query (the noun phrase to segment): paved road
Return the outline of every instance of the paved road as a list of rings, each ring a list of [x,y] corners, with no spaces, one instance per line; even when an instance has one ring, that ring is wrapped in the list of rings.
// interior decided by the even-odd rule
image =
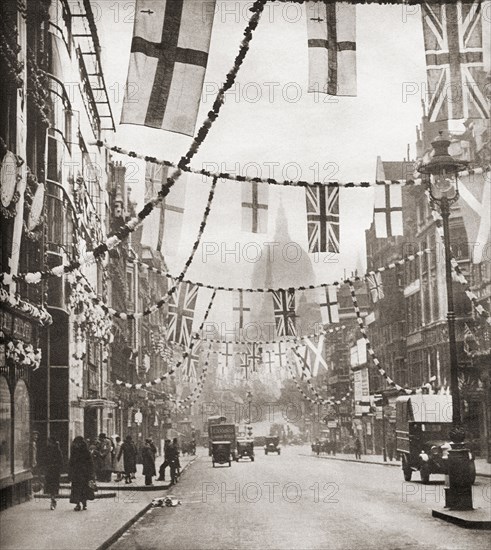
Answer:
[[[436,506],[443,507],[443,487],[440,481],[427,486],[403,482],[400,469],[374,465],[322,460],[309,456],[299,456],[299,447],[288,447],[281,456],[257,454],[255,463],[243,462],[231,466],[213,469],[209,458],[203,455],[194,463],[172,493],[182,499],[182,506],[152,509],[112,546],[113,550],[134,549],[213,550],[230,549],[377,549],[458,549],[487,550],[491,543],[489,532],[466,530],[432,518],[430,510]],[[481,477],[475,490],[482,490],[489,481]]]

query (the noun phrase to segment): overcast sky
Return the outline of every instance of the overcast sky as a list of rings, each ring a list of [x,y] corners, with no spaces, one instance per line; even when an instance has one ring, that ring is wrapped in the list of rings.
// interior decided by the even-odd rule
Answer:
[[[205,164],[216,169],[232,171],[238,162],[239,171],[267,177],[315,180],[334,179],[345,181],[374,180],[377,154],[385,160],[403,160],[410,142],[412,158],[414,154],[415,128],[421,118],[421,100],[426,78],[420,7],[357,5],[357,46],[358,96],[342,98],[307,93],[308,58],[305,8],[297,4],[269,3],[251,42],[251,48],[239,73],[235,93],[229,93],[218,119],[192,165],[199,169]],[[117,127],[114,144],[141,152],[177,161],[191,143],[188,137],[163,131],[119,124],[133,28],[134,2],[125,0],[101,2],[96,15],[103,52],[106,81],[112,101]],[[364,263],[364,232],[373,217],[373,195],[371,190],[341,190],[341,253],[334,263],[317,262],[314,266],[319,282],[330,282]],[[215,17],[203,101],[198,119],[198,127],[212,104],[215,93],[236,56],[249,13],[242,2],[219,0]],[[204,241],[246,243],[252,236],[240,231],[240,184],[221,183]],[[281,199],[288,214],[290,237],[306,247],[305,203],[302,189],[271,189],[269,234],[253,240],[272,240],[277,209]],[[199,179],[189,184],[180,257],[169,259],[173,271],[179,272],[196,236],[209,186]],[[231,262],[226,269],[210,260],[205,267],[198,256],[189,274],[198,281],[248,285],[251,266]],[[130,176],[134,199],[142,204],[144,167],[132,159]],[[418,92],[404,98],[405,85]]]

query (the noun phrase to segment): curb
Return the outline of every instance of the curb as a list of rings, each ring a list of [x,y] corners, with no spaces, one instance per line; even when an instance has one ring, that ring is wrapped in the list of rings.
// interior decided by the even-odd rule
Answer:
[[[96,493],[97,496],[95,496],[94,500],[105,499],[110,498],[114,498],[118,495],[117,494],[116,492],[103,492],[105,493],[98,494]],[[50,495],[44,494],[35,494],[33,499],[51,499]],[[70,498],[70,494],[61,494],[63,495],[58,494],[56,499],[68,499]]]
[[[112,545],[135,523],[152,508],[152,502],[150,502],[132,518],[131,518],[121,527],[100,545],[98,546],[96,550],[106,550]],[[196,456],[188,462],[181,470],[181,475],[198,457]],[[162,487],[162,489],[169,489],[168,488]]]
[[[350,462],[359,463],[370,464],[384,466],[388,466],[397,467],[401,468],[401,464],[394,462],[375,462],[364,460],[359,460],[348,458],[335,458],[331,456],[310,455],[301,453],[299,453],[300,456],[304,456],[309,457],[325,459],[329,460]],[[479,473],[475,474],[479,477],[491,478],[491,474],[485,473]]]
[[[134,492],[139,491],[152,491],[167,490],[170,486],[170,482],[166,482],[159,485],[155,485],[148,486],[135,484],[111,485],[103,486],[99,485],[98,487],[100,491],[117,491],[115,492],[128,491]],[[70,485],[65,484],[61,484],[60,487],[62,489],[70,489]]]
[[[432,517],[434,517],[467,529],[484,530],[491,530],[491,520],[482,520],[468,519],[464,517],[459,517],[458,515],[454,515],[449,512],[443,512],[439,510],[432,510]]]

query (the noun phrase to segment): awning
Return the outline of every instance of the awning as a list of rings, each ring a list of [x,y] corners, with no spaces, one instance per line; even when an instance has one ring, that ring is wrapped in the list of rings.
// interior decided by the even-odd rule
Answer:
[[[114,401],[100,398],[102,399],[80,399],[75,403],[82,408],[87,408],[114,409],[118,406]]]

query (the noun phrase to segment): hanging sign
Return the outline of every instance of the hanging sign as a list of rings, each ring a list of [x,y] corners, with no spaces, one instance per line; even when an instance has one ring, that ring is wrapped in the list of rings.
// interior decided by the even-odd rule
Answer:
[[[40,223],[44,205],[45,187],[43,183],[40,183],[37,188],[34,195],[27,221],[27,229],[32,232]]]
[[[1,190],[0,197],[2,205],[6,208],[9,206],[14,196],[17,182],[17,160],[15,154],[8,150],[2,161],[0,169],[0,184]]]

